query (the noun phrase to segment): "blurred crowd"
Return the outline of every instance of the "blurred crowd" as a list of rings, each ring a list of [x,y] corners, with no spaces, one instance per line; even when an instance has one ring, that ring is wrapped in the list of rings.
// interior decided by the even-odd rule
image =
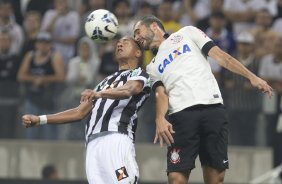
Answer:
[[[118,70],[113,53],[116,41],[121,37],[127,35],[132,35],[133,25],[140,17],[153,14],[161,19],[167,32],[172,33],[184,26],[193,25],[197,27],[207,34],[222,49],[238,59],[247,68],[269,82],[274,89],[274,96],[270,98],[254,89],[247,80],[224,69],[208,57],[213,72],[220,86],[229,115],[230,121],[230,144],[244,146],[270,146],[274,148],[275,166],[282,162],[282,101],[281,97],[282,91],[282,0],[134,0],[0,0],[0,138],[22,138],[56,140],[60,139],[69,140],[82,140],[84,136],[84,123],[58,126],[43,126],[30,129],[22,129],[19,117],[23,114],[49,114],[79,105],[80,93],[86,88],[93,88],[106,76]],[[97,44],[85,36],[84,23],[88,14],[97,9],[107,9],[111,11],[117,16],[119,23],[118,34],[115,39],[106,43]],[[154,112],[154,101],[153,94],[140,113],[137,135],[137,142],[152,142],[155,133]],[[145,67],[152,58],[152,52],[145,51],[140,66]]]

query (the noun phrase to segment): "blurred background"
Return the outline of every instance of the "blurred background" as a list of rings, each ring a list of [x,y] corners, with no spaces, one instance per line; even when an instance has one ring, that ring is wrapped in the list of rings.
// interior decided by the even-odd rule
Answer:
[[[161,19],[168,33],[172,33],[184,26],[193,25],[205,32],[221,48],[236,58],[250,70],[267,81],[274,89],[274,96],[270,98],[253,88],[247,80],[224,69],[209,58],[210,65],[221,89],[230,120],[229,126],[230,130],[229,145],[230,168],[226,175],[226,183],[260,183],[281,184],[282,140],[282,0],[142,0],[0,0],[0,184],[27,183],[86,183],[84,164],[84,121],[75,123],[56,126],[43,126],[30,129],[26,129],[21,126],[21,115],[26,114],[48,114],[75,107],[79,104],[80,94],[85,88],[93,89],[104,77],[118,70],[113,53],[117,39],[122,36],[131,35],[134,23],[142,16],[153,14]],[[139,165],[141,177],[141,183],[166,183],[166,149],[152,144],[155,131],[154,99],[153,94],[140,111],[136,140],[137,160]],[[107,9],[111,11],[117,16],[119,23],[119,32],[116,38],[104,44],[97,44],[85,36],[84,27],[84,21],[88,14],[97,9]],[[199,162],[197,160],[197,168],[191,173],[191,183],[203,183]],[[145,51],[140,66],[145,67],[152,58],[151,52]]]

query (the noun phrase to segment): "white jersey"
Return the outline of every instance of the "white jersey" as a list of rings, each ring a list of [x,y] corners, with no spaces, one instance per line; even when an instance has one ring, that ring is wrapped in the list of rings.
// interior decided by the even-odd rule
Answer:
[[[207,53],[212,46],[214,46],[212,40],[201,31],[195,27],[191,26],[187,26],[172,34],[163,42],[161,44],[155,57],[147,67],[147,72],[151,77],[153,89],[161,82],[165,87],[169,97],[169,113],[171,114],[182,110],[193,105],[204,104],[210,104],[223,103],[222,97],[216,80],[211,70],[210,66],[204,53]]]

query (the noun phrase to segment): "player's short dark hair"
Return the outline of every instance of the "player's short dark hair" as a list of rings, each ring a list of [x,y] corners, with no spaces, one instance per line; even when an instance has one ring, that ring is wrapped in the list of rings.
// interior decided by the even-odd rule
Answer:
[[[149,16],[144,16],[144,17],[140,19],[141,24],[147,25],[145,26],[148,27],[153,23],[155,23],[153,22],[157,23],[157,24],[165,33],[165,29],[161,21],[161,20],[156,17],[152,15],[147,15]]]
[[[52,175],[53,174],[56,172],[56,169],[54,165],[46,165],[42,170],[42,178],[45,179],[50,179],[50,178]]]

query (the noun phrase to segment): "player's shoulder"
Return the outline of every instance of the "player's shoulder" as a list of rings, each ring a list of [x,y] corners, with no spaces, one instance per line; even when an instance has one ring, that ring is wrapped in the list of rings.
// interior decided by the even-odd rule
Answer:
[[[148,73],[145,71],[147,70],[145,70],[140,67],[137,68],[132,70],[130,76],[131,77],[142,75],[143,76],[148,76]]]
[[[147,72],[151,70],[153,67],[155,63],[155,56],[151,61],[146,67],[146,70]]]

